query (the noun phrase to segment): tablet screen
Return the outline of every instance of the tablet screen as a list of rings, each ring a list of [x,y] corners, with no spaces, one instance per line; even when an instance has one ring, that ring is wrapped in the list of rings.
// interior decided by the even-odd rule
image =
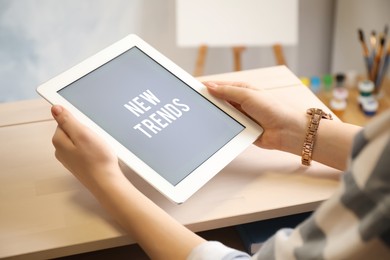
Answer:
[[[211,156],[242,131],[245,127],[202,96],[138,48],[134,47],[57,92],[86,115],[124,146],[148,165],[170,183],[175,186]]]

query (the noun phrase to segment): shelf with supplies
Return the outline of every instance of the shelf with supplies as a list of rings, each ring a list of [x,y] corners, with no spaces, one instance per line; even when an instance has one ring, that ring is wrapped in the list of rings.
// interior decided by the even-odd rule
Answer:
[[[359,82],[365,79],[359,77],[355,84],[348,86],[344,86],[348,93],[348,97],[346,99],[346,107],[342,113],[335,113],[342,121],[353,124],[363,126],[367,124],[372,118],[374,116],[390,108],[390,78],[386,77],[383,82],[378,95],[375,95],[378,105],[375,115],[366,115],[360,106],[359,101],[359,97],[361,94],[358,88],[358,82]],[[316,92],[317,97],[331,109],[331,101],[333,97],[333,89],[328,90],[322,89]]]

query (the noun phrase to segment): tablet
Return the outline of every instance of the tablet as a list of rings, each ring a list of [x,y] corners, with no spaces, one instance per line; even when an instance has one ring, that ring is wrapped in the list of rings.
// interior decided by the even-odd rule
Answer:
[[[176,203],[182,203],[197,191],[247,147],[257,139],[262,132],[261,127],[227,103],[210,96],[205,86],[137,36],[129,35],[65,72],[38,87],[37,92],[52,104],[60,104],[69,110],[75,117],[102,137],[115,149],[118,158],[169,199]]]

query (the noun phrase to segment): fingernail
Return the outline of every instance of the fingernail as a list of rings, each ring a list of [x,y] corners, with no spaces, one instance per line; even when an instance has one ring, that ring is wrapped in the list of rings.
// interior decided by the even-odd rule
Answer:
[[[216,83],[212,82],[206,82],[205,84],[209,87],[213,88],[217,88],[218,86]]]
[[[58,116],[63,110],[63,109],[62,107],[58,105],[54,105],[52,108],[52,112],[54,116]]]

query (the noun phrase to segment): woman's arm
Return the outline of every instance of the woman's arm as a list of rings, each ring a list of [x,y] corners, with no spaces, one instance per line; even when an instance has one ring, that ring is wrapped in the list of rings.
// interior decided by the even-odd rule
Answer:
[[[193,249],[204,241],[203,239],[183,226],[141,193],[129,182],[120,169],[116,155],[105,142],[104,142],[91,131],[82,125],[67,111],[59,106],[53,106],[52,111],[53,116],[59,124],[53,138],[53,143],[56,149],[56,158],[68,169],[87,187],[103,206],[139,244],[152,259],[185,259]]]
[[[203,242],[203,239],[179,223],[164,211],[146,197],[131,184],[124,175],[118,172],[115,177],[108,181],[99,182],[94,188],[90,189],[101,204],[121,225],[137,242],[149,256],[152,259],[186,259],[192,249]]]

